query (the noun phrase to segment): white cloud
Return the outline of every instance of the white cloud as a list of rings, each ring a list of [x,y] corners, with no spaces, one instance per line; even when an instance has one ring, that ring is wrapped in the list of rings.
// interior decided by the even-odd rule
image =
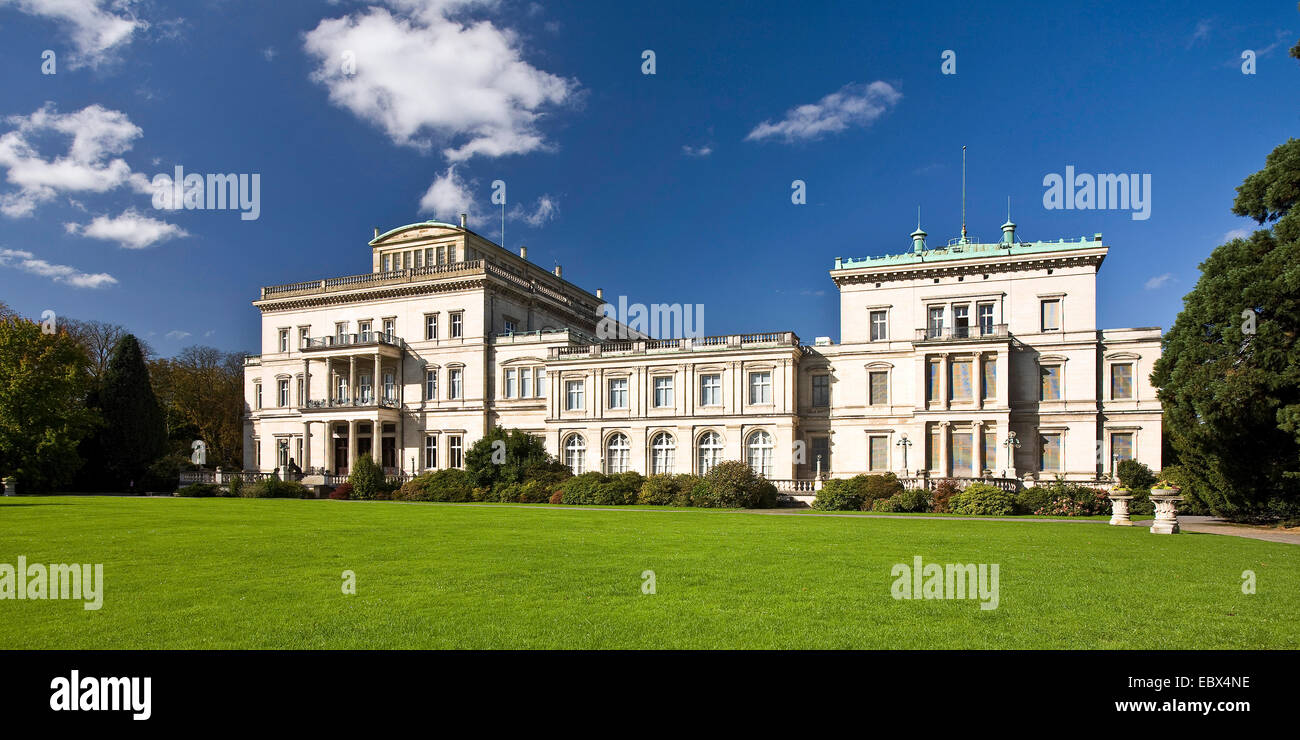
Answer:
[[[1209,38],[1213,26],[1210,20],[1206,19],[1200,19],[1197,23],[1191,36],[1188,42],[1189,47],[1199,42]]]
[[[97,288],[118,283],[114,277],[106,273],[87,274],[67,265],[53,264],[35,257],[31,252],[20,250],[0,249],[0,267],[10,267],[35,275],[48,278],[55,282],[61,283],[80,288]]]
[[[379,6],[322,22],[305,35],[304,48],[317,65],[311,78],[326,87],[332,102],[382,129],[395,143],[425,150],[437,144],[450,162],[461,162],[477,155],[497,157],[549,148],[538,124],[546,109],[573,101],[578,92],[577,82],[540,70],[523,60],[518,35],[487,20],[462,21],[452,17],[464,11],[496,5],[486,0],[387,0],[391,10]],[[353,60],[355,68],[348,68],[344,61]]]
[[[790,142],[815,139],[827,134],[841,132],[853,126],[865,127],[881,117],[903,97],[892,85],[881,80],[865,85],[851,83],[813,103],[801,105],[788,110],[782,120],[775,122],[765,121],[756,126],[744,139],[748,141],[759,141],[774,137]]]
[[[533,227],[539,227],[556,218],[559,212],[558,202],[550,194],[540,196],[531,208],[527,208],[517,203],[507,214],[510,220],[521,220]]]
[[[1252,233],[1252,229],[1244,227],[1230,230],[1222,236],[1222,243],[1226,243],[1238,239],[1248,239]]]
[[[117,242],[123,247],[130,249],[142,249],[175,238],[189,236],[188,232],[178,226],[145,215],[134,209],[129,209],[116,217],[100,216],[95,217],[88,226],[70,222],[64,225],[68,233],[82,235],[91,238]]]
[[[96,67],[111,59],[115,51],[129,43],[136,32],[148,29],[150,24],[134,15],[134,0],[0,0],[0,7],[9,6],[27,14],[53,20],[71,38],[75,51],[68,61],[68,67],[73,69],[83,66]]]
[[[179,341],[191,336],[190,332],[179,330],[173,330],[168,332],[164,336],[166,339]]]
[[[264,59],[268,62],[273,61],[278,54],[278,51],[273,47],[266,47],[262,52]]]
[[[690,157],[708,157],[713,151],[712,145],[707,144],[696,147],[692,147],[688,145],[683,145],[682,150],[683,154]]]
[[[1145,290],[1156,290],[1174,281],[1174,276],[1170,273],[1163,273],[1163,274],[1155,276],[1147,280],[1144,284]]]
[[[5,121],[16,128],[0,136],[0,168],[6,169],[6,178],[17,190],[0,194],[0,212],[11,217],[31,216],[38,205],[53,199],[60,193],[103,193],[128,184],[140,193],[149,193],[149,180],[133,170],[119,155],[129,150],[143,131],[124,114],[95,104],[69,114],[59,114],[51,102],[28,116],[10,116]],[[66,154],[46,159],[31,141],[47,138],[51,135],[71,138]]]
[[[458,223],[458,214],[467,212],[471,221],[478,221],[473,207],[468,184],[456,174],[454,165],[449,167],[443,174],[435,178],[420,200],[419,211],[423,214],[429,214],[449,223]]]

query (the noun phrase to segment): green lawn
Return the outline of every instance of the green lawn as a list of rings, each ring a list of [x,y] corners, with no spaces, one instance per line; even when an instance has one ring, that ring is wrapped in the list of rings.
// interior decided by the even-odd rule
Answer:
[[[1153,648],[1299,648],[1300,635],[1300,547],[1215,535],[1156,536],[1141,528],[1114,528],[1099,522],[1004,522],[763,514],[686,509],[581,510],[562,507],[233,499],[146,499],[98,497],[0,498],[0,563],[104,563],[104,608],[88,612],[76,601],[0,601],[0,648]],[[997,563],[1000,567],[1000,607],[984,612],[977,601],[894,600],[890,568],[919,555],[933,563]],[[1245,569],[1257,573],[1257,594],[1245,596],[1240,588]],[[356,571],[357,595],[341,593],[342,571]],[[641,594],[641,573],[655,571],[657,594]]]

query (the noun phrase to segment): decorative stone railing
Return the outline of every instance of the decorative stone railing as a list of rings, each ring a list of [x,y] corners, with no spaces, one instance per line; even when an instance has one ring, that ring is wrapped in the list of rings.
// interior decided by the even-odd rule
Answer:
[[[784,493],[793,493],[810,494],[815,492],[816,488],[816,481],[812,479],[773,479],[769,481],[774,484],[779,492]]]
[[[405,340],[395,335],[372,331],[370,332],[350,333],[306,339],[299,348],[303,351],[334,349],[362,346],[379,345],[395,346],[400,348],[405,346]]]
[[[331,409],[399,408],[400,404],[395,398],[361,398],[359,399],[313,399],[301,404],[298,408],[302,410]]]
[[[945,327],[941,329],[929,328],[916,329],[914,342],[970,341],[993,340],[1005,339],[1009,336],[1007,323],[992,325],[987,333],[979,325],[964,327]]]
[[[1017,492],[1021,486],[1021,482],[1015,478],[981,477],[900,477],[899,480],[907,490],[916,490],[921,489],[933,491],[939,483],[945,480],[955,481],[960,491],[974,483],[984,483],[1011,493]]]
[[[786,346],[799,347],[799,339],[792,331],[758,334],[739,334],[704,337],[689,337],[677,339],[653,339],[629,341],[617,341],[556,347],[549,348],[549,359],[562,359],[576,357],[597,357],[609,355],[620,355],[671,352],[689,352],[695,350],[709,350],[733,348],[768,346]]]

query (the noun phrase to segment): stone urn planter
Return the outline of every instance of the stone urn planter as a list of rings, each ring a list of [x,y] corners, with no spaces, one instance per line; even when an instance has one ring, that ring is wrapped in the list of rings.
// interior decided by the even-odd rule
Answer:
[[[1125,488],[1115,488],[1107,495],[1112,504],[1112,516],[1109,522],[1110,525],[1125,526],[1133,526],[1129,513],[1129,502],[1132,500],[1133,496],[1129,490]]]
[[[3,479],[3,492],[5,496],[17,496],[17,477],[9,476]]]
[[[1159,534],[1175,534],[1180,532],[1177,516],[1177,504],[1185,500],[1179,495],[1180,491],[1178,487],[1162,482],[1151,489],[1150,495],[1155,511],[1153,524],[1149,531]]]

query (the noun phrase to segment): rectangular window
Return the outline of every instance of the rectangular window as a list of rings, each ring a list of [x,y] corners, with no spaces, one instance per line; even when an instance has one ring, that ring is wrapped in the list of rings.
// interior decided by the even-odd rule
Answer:
[[[450,315],[451,326],[450,331],[451,338],[461,338],[463,335],[463,312],[455,312]]]
[[[424,250],[424,267],[434,266],[434,249],[430,247]]]
[[[448,263],[456,263],[456,247],[453,243],[447,246],[447,259]]]
[[[383,319],[383,330],[385,337],[391,339],[396,336],[395,323],[395,319]]]
[[[437,451],[438,439],[436,435],[430,435],[425,437],[424,450],[424,469],[434,469],[437,465]]]
[[[953,327],[954,337],[959,338],[965,338],[969,336],[969,305],[955,305],[952,310],[953,312]]]
[[[262,384],[257,382],[254,386],[255,392],[255,408],[259,409],[263,408]]]
[[[425,330],[426,340],[436,340],[438,337],[438,313],[425,315]]]
[[[820,460],[820,472],[824,474],[829,473],[831,469],[831,463],[829,437],[812,437],[812,456],[809,467],[815,473],[818,469],[818,463]]]
[[[343,344],[347,342],[347,322],[338,322],[336,325],[335,335],[336,343]]]
[[[1060,331],[1060,299],[1048,299],[1041,302],[1041,327],[1043,332],[1054,331]]]
[[[944,306],[930,306],[928,310],[927,338],[937,338],[941,337],[943,333],[944,315]]]
[[[278,381],[278,407],[288,407],[290,402],[289,393],[289,383],[287,379],[282,379]]]
[[[940,375],[941,363],[938,361],[931,361],[928,363],[927,384],[927,397],[930,402],[935,403],[940,402]]]
[[[970,401],[973,397],[972,360],[955,360],[951,366],[952,379],[950,396],[952,400],[963,401]]]
[[[887,312],[884,310],[874,310],[869,313],[870,321],[870,335],[872,341],[879,341],[887,339]]]
[[[397,399],[397,389],[395,376],[393,372],[385,372],[383,375],[383,399],[394,403]]]
[[[1111,435],[1111,452],[1113,464],[1116,464],[1121,461],[1134,458],[1133,449],[1133,433],[1115,433]]]
[[[284,353],[289,351],[289,331],[285,329],[279,331],[279,351]]]
[[[1061,467],[1061,435],[1058,433],[1042,434],[1040,440],[1041,447],[1040,470],[1045,471],[1059,471]]]
[[[580,411],[585,409],[584,398],[584,381],[578,380],[566,381],[566,410],[573,411]]]
[[[453,400],[462,398],[463,384],[463,369],[454,368],[449,371],[449,389],[448,398]]]
[[[991,470],[995,468],[997,457],[997,432],[995,428],[986,427],[983,428],[982,437],[982,452],[983,468]],[[983,474],[981,469],[978,473]]]
[[[888,394],[888,371],[871,371],[869,374],[869,405],[883,405],[889,403]]]
[[[297,398],[301,406],[304,398],[304,381],[303,377],[299,376],[296,381],[296,386]]]
[[[336,376],[336,393],[335,398],[341,402],[347,400],[348,396],[348,380],[346,376],[340,374]]]
[[[423,252],[420,250],[415,250],[414,255],[414,262],[413,267],[416,268],[422,267]]]
[[[721,383],[719,374],[705,374],[700,377],[700,406],[717,406],[721,405]]]
[[[991,304],[979,304],[977,308],[977,315],[980,333],[987,336],[993,334],[993,314],[994,306]]]
[[[993,399],[996,395],[996,361],[992,359],[985,359],[982,368],[982,399],[987,400]]]
[[[673,378],[669,376],[660,376],[653,379],[653,399],[655,408],[668,408],[672,407],[674,403],[673,392]]]
[[[931,430],[929,436],[928,458],[927,467],[929,470],[936,471],[940,469],[940,453],[942,441],[941,431],[936,427]]]
[[[463,467],[463,450],[462,445],[463,443],[461,435],[449,435],[448,440],[448,465],[452,468],[459,468]]]
[[[368,321],[362,321],[358,323],[358,340],[361,342],[367,342],[372,341],[372,322]]]
[[[262,462],[262,453],[260,445],[260,439],[254,438],[253,440],[254,462],[254,466],[260,470]]]
[[[879,435],[873,435],[869,437],[869,469],[873,471],[883,471],[888,470],[889,464],[889,441],[887,436]]]
[[[531,368],[523,368],[519,370],[520,388],[520,398],[528,398],[532,397],[532,382],[533,373]]]
[[[514,398],[516,390],[516,379],[517,373],[516,369],[506,369],[504,375],[504,383],[503,394],[505,398]]]
[[[826,373],[812,376],[812,406],[816,408],[825,408],[830,406],[830,377]]]
[[[437,381],[438,377],[436,369],[428,369],[425,374],[425,400],[437,400]]]
[[[771,372],[753,372],[749,374],[749,403],[755,405],[772,403]]]
[[[1111,366],[1111,399],[1133,399],[1133,387],[1132,380],[1133,368],[1132,364],[1116,364]]]
[[[972,468],[973,463],[972,454],[972,435],[968,433],[954,433],[951,438],[952,442],[952,475],[964,477],[973,475]]]
[[[609,379],[608,409],[628,409],[628,380],[624,378]]]
[[[392,271],[392,260],[390,254],[384,254],[382,257],[382,272],[388,272]]]
[[[1047,401],[1060,400],[1061,395],[1060,380],[1061,366],[1057,365],[1040,366],[1041,381],[1040,398],[1041,401]]]
[[[545,368],[538,368],[536,372],[536,396],[543,399],[546,395],[546,372]]]
[[[303,327],[299,329],[300,343],[300,348],[307,347],[310,343],[310,327]]]
[[[507,335],[513,334],[516,330],[516,323],[513,321],[508,319],[503,321],[503,333]]]

